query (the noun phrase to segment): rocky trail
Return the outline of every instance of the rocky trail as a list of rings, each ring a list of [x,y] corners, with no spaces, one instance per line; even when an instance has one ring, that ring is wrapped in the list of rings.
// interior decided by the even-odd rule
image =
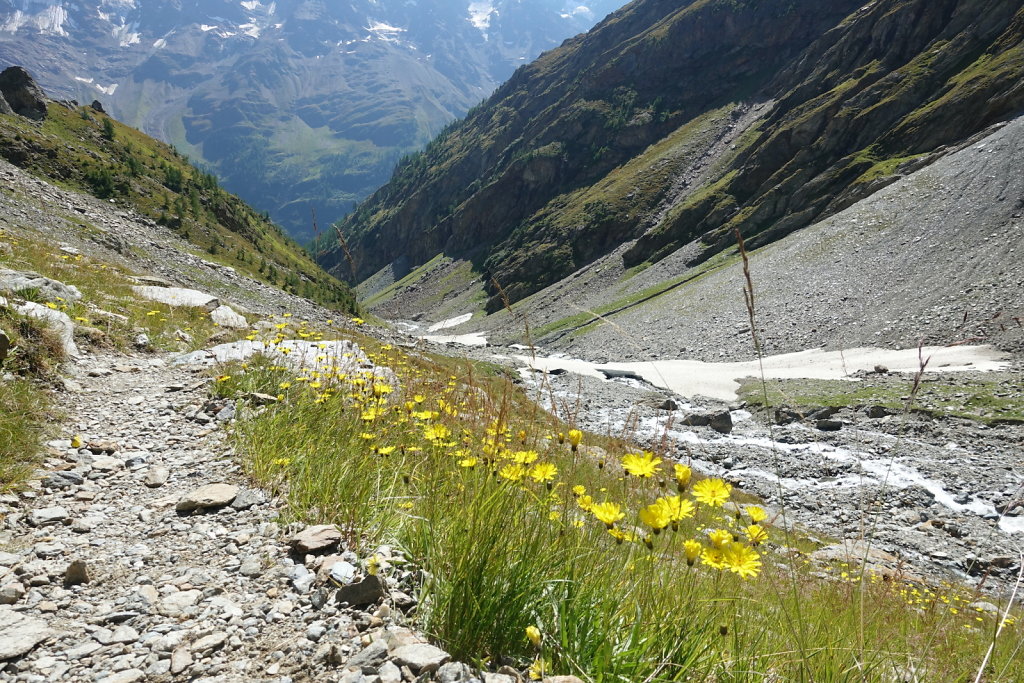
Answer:
[[[96,355],[71,367],[70,391],[63,394],[64,439],[50,442],[42,478],[21,494],[0,497],[0,681],[102,681],[106,683],[173,680],[236,681],[332,681],[473,680],[467,668],[398,623],[415,601],[397,588],[411,579],[396,551],[378,548],[382,574],[366,575],[365,560],[339,547],[341,536],[334,528],[279,524],[279,501],[249,486],[222,428],[233,417],[233,408],[209,402],[205,376],[197,370],[172,364],[169,356]],[[514,679],[489,673],[484,678],[494,683]]]

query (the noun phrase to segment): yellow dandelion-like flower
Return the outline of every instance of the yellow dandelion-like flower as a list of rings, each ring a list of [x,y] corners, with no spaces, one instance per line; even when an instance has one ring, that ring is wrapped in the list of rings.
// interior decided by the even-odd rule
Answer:
[[[762,565],[759,554],[752,548],[742,543],[734,542],[723,549],[723,561],[730,571],[739,574],[741,578],[746,579],[756,577],[760,571]]]
[[[592,511],[594,505],[593,498],[589,495],[580,495],[577,499],[577,506],[582,510],[588,512]]]
[[[286,457],[281,458],[273,459],[272,464],[276,466],[285,467],[291,463],[291,459]]]
[[[527,451],[517,451],[513,453],[512,458],[514,462],[525,465],[533,463],[539,457],[536,451],[529,450]]]
[[[669,511],[672,523],[675,523],[679,521],[693,516],[695,511],[695,506],[691,501],[680,496],[674,495],[663,499]]]
[[[678,487],[682,490],[688,485],[692,477],[692,471],[690,467],[682,464],[676,463],[673,468],[674,474]]]
[[[751,544],[755,546],[767,541],[769,536],[767,530],[757,524],[751,524],[744,531]]]
[[[594,504],[590,510],[599,521],[610,527],[614,526],[617,521],[621,520],[625,516],[619,504],[612,502],[602,502],[604,503]]]
[[[387,446],[381,447],[375,449],[378,454],[385,456],[392,454],[396,450],[397,446]]]
[[[424,431],[424,436],[427,440],[435,442],[447,439],[451,433],[447,427],[443,425],[428,425]]]
[[[658,501],[639,510],[639,516],[641,523],[651,528],[655,534],[660,533],[661,530],[669,525],[672,520],[669,507],[664,499],[658,499]]]
[[[576,497],[583,496],[586,492],[585,486],[581,485],[574,485],[571,490]]]
[[[536,626],[530,625],[525,630],[526,636],[529,642],[535,647],[540,647],[542,638],[540,630]]]
[[[683,545],[684,555],[688,565],[693,566],[695,562],[701,555],[704,549],[703,544],[696,540],[691,539],[685,541]]]
[[[708,534],[709,539],[713,547],[717,549],[723,548],[728,544],[733,542],[733,535],[728,530],[715,529]]]
[[[758,506],[750,505],[745,508],[745,510],[751,521],[757,524],[767,519],[768,515],[764,509]]]
[[[701,560],[703,564],[711,568],[721,570],[728,568],[724,557],[724,553],[721,549],[715,548],[704,548],[701,555]]]
[[[524,466],[517,464],[507,464],[499,470],[498,475],[504,479],[515,482],[519,481],[526,475],[527,471]]]
[[[693,487],[693,495],[696,500],[702,504],[712,507],[721,507],[728,500],[732,490],[732,486],[721,479],[714,478],[712,479],[705,479],[697,483]]]
[[[628,474],[639,477],[651,477],[657,472],[662,460],[655,457],[651,452],[645,452],[641,454],[628,454],[622,458],[622,466]]]
[[[365,422],[371,422],[377,419],[381,415],[381,411],[376,408],[371,407],[371,408],[366,409],[361,412],[361,419]]]
[[[557,467],[551,463],[538,463],[529,470],[529,476],[537,483],[552,482],[557,475],[558,471]]]
[[[216,378],[216,382],[220,383],[224,382],[232,378],[231,377],[230,375],[221,375]]]
[[[582,440],[583,436],[582,430],[573,429],[568,431],[568,440],[570,444],[573,451],[577,450]]]
[[[465,468],[471,468],[475,467],[478,463],[478,458],[474,457],[468,457],[458,461],[458,466]]]

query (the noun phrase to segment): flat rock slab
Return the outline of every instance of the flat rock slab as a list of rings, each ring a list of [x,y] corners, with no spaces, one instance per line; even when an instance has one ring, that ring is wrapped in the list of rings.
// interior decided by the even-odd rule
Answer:
[[[180,307],[201,308],[211,312],[221,306],[219,299],[215,296],[193,289],[138,285],[131,289],[142,298],[171,306]]]
[[[448,653],[430,644],[422,643],[402,646],[391,652],[391,659],[399,666],[407,666],[415,673],[427,673],[435,671],[451,658]]]
[[[299,553],[306,554],[326,551],[338,546],[342,538],[340,531],[333,525],[319,525],[309,527],[291,538],[290,545]]]
[[[45,306],[34,302],[28,301],[23,304],[14,306],[14,310],[22,315],[42,321],[47,324],[56,335],[66,356],[78,359],[79,351],[74,340],[74,332],[75,326],[71,318],[62,311],[51,309]],[[0,305],[8,305],[7,300],[0,296]]]
[[[56,634],[44,621],[7,608],[0,608],[0,661],[24,655],[40,643]]]
[[[240,489],[238,486],[219,483],[203,486],[190,492],[178,501],[175,509],[179,512],[186,512],[223,507],[231,503],[238,494]]]
[[[0,293],[15,294],[27,290],[36,291],[41,299],[49,301],[55,301],[59,299],[69,302],[79,301],[83,296],[77,288],[43,276],[31,271],[17,271],[0,268]]]

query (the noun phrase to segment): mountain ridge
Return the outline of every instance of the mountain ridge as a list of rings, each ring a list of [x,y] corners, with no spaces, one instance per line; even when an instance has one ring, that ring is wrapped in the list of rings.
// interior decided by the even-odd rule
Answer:
[[[902,0],[830,4],[829,9],[798,3],[690,2],[682,8],[641,0],[611,15],[597,27],[520,70],[483,105],[432,143],[340,225],[359,264],[357,281],[390,263],[398,276],[440,253],[470,259],[487,284],[489,313],[559,280],[589,262],[634,239],[622,255],[626,267],[643,267],[685,247],[694,253],[686,260],[691,266],[727,248],[737,227],[756,248],[868,195],[988,125],[1024,108],[1019,76],[1024,70],[1020,40],[1024,20],[1018,3],[995,0],[946,0],[936,3]],[[757,104],[765,113],[746,125],[731,148],[695,162],[717,166],[704,181],[684,189],[675,205],[652,227],[647,222],[666,196],[672,180],[654,177],[653,170],[671,163],[670,153],[698,119],[686,111],[688,97],[707,113],[717,104],[730,119]],[[655,66],[703,75],[699,38],[707,38],[709,60],[735,41],[732,60],[722,58],[716,68],[741,75],[726,83],[708,76],[709,87],[683,89],[677,81],[656,78]],[[777,61],[771,66],[744,53],[743,44],[783,39],[801,29],[806,42],[790,54],[770,49]],[[591,99],[576,97],[575,108],[561,107],[547,137],[537,121],[554,113],[547,102],[588,88]],[[630,186],[622,169],[646,156],[647,175]],[[687,44],[666,39],[674,30],[694,34],[695,25],[707,27]],[[637,92],[616,90],[624,74],[636,76]],[[322,263],[337,269],[338,253],[327,254]],[[684,62],[667,58],[673,50],[682,50]],[[669,177],[693,172],[691,163]],[[516,115],[529,121],[516,126]]]
[[[269,213],[295,237],[312,237],[311,208],[323,223],[333,221],[384,181],[401,155],[425,144],[444,125],[482,99],[520,63],[590,26],[597,17],[617,5],[617,0],[597,0],[581,6],[552,0],[501,0],[457,5],[430,0],[393,6],[362,0],[342,5],[295,0],[199,3],[194,0],[171,4],[147,0],[131,3],[103,0],[95,7],[55,0],[1,0],[0,5],[0,60],[26,65],[57,99],[100,100],[114,116],[167,142],[217,172],[227,187]]]

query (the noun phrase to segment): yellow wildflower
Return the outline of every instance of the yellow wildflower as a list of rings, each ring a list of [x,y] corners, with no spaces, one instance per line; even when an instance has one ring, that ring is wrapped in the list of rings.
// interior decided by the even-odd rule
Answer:
[[[671,521],[671,513],[668,505],[663,498],[643,508],[639,512],[639,517],[641,522],[652,529],[655,534],[659,533],[664,528],[668,526]]]
[[[721,479],[715,478],[713,479],[705,479],[694,485],[693,490],[694,497],[698,502],[711,507],[721,507],[730,497],[732,486]]]
[[[744,508],[753,523],[758,524],[767,518],[767,513],[762,507],[751,505]]]
[[[558,472],[557,467],[551,463],[538,463],[531,468],[528,475],[536,482],[540,483],[553,481]]]
[[[692,477],[692,469],[688,466],[676,463],[674,466],[674,475],[678,486],[680,490],[684,490],[689,483]]]
[[[744,531],[749,540],[750,543],[755,546],[768,540],[768,532],[761,526],[757,524],[751,524]]]
[[[430,425],[425,428],[424,432],[424,436],[427,440],[437,442],[446,439],[450,436],[450,430],[443,425]]]
[[[526,474],[526,468],[518,464],[507,464],[498,472],[499,476],[510,481],[519,482]]]
[[[512,454],[512,458],[514,462],[525,465],[530,464],[537,460],[539,454],[535,451],[530,450],[526,451],[518,451]]]
[[[651,477],[656,473],[662,461],[649,452],[645,452],[641,454],[628,454],[622,458],[622,466],[628,474],[639,477]]]
[[[716,529],[710,532],[708,536],[711,543],[714,548],[720,549],[733,541],[733,535],[727,530]]]
[[[691,539],[684,542],[684,555],[688,565],[693,566],[696,560],[701,554],[704,548],[704,546],[698,541]]]
[[[740,575],[744,579],[756,577],[760,571],[762,564],[756,551],[742,543],[732,542],[723,551],[723,560],[726,566],[733,572]]]
[[[535,647],[540,647],[542,638],[540,630],[535,626],[531,625],[526,628],[526,636],[530,643]]]
[[[598,504],[594,504],[590,510],[598,520],[610,528],[625,516],[618,504],[613,502],[606,502]]]
[[[577,450],[582,440],[583,434],[580,430],[574,429],[568,431],[568,439],[570,444],[573,451]]]

